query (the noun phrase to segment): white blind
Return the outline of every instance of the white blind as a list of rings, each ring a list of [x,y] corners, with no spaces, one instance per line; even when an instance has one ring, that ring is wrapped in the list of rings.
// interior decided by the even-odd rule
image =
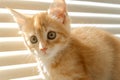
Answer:
[[[9,11],[4,7],[9,7],[17,10],[22,13],[27,14],[34,14],[48,9],[49,5],[52,1],[53,0],[0,0],[0,80],[39,80],[40,77],[42,77],[38,75],[37,64],[33,55],[28,52],[23,42],[23,38],[20,36],[19,31],[18,25],[15,23],[12,17],[9,13]],[[120,1],[112,0],[82,0],[84,1],[76,0],[67,0],[67,2],[69,14],[70,15],[72,19],[72,24],[70,25],[74,28],[75,27],[85,27],[83,26],[97,27],[108,31],[119,37],[120,31],[120,3],[119,5]]]

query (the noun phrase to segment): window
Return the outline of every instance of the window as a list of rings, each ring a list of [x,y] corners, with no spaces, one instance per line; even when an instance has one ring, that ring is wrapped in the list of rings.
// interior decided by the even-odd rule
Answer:
[[[9,80],[7,79],[16,80],[35,80],[39,79],[40,76],[38,76],[37,64],[34,57],[28,52],[23,42],[23,39],[18,32],[19,32],[18,26],[14,21],[12,17],[9,13],[9,11],[5,8],[6,6],[11,8],[16,9],[22,13],[27,14],[34,14],[40,11],[43,11],[48,9],[49,5],[52,1],[53,0],[0,0],[0,79],[3,80]],[[82,0],[84,1],[76,0],[67,0],[69,15],[71,16],[72,20],[72,25],[71,23],[72,28],[79,27],[77,26],[81,27],[85,26],[96,27],[106,30],[112,33],[116,36],[120,37],[119,35],[120,33],[120,5],[116,2],[120,3],[120,1],[109,0],[103,1],[105,0]]]

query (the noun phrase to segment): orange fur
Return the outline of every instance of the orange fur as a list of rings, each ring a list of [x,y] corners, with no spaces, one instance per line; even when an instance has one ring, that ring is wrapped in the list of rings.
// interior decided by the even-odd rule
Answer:
[[[16,19],[16,20],[21,27],[27,46],[29,50],[33,50],[37,55],[35,55],[38,60],[38,62],[42,62],[43,66],[46,70],[47,74],[45,72],[46,79],[44,80],[119,80],[120,78],[120,40],[109,33],[105,31],[99,29],[87,27],[79,28],[74,29],[70,30],[70,21],[66,11],[67,11],[65,5],[64,0],[61,0],[60,5],[63,5],[63,7],[58,5],[59,6],[55,5],[57,7],[50,7],[50,12],[44,12],[37,14],[32,17],[25,16],[13,10],[11,10],[11,11]],[[47,37],[49,31],[54,31],[56,34],[56,38],[50,41]],[[36,44],[32,44],[30,41],[31,36],[35,35],[38,41]],[[55,0],[55,4],[57,3],[57,0]],[[60,14],[58,13],[60,10]]]

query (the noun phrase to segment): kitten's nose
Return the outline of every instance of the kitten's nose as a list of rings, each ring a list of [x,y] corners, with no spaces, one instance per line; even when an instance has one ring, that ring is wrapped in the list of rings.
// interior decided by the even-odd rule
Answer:
[[[44,51],[42,52],[46,53],[47,48],[42,48],[41,51]]]
[[[45,53],[46,53],[47,48],[43,45],[41,44],[39,44],[39,49]]]

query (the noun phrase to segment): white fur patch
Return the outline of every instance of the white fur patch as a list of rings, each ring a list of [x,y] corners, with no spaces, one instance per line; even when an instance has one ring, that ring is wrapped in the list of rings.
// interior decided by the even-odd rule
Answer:
[[[62,46],[64,45],[58,45],[60,44],[57,45],[52,48],[47,50],[46,53],[47,54],[41,54],[43,53],[39,54],[43,56],[41,56],[40,55],[41,59],[46,66],[47,67],[50,65],[48,64],[52,64],[50,63],[54,61],[54,57],[57,55],[59,51],[63,50],[66,46],[67,45]]]
[[[62,47],[59,45],[54,46],[51,50],[49,49],[48,48],[47,52],[49,56],[49,58],[50,58],[54,57],[57,53],[58,52],[60,51]]]

